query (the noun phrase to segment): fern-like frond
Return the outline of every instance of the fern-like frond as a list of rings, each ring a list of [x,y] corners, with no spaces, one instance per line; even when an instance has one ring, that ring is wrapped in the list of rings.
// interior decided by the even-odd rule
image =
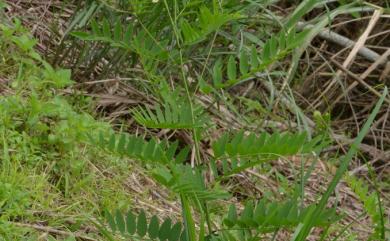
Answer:
[[[148,128],[171,129],[191,129],[204,127],[208,120],[208,119],[200,105],[192,106],[186,101],[182,99],[178,101],[166,101],[162,104],[156,104],[154,110],[152,110],[146,106],[143,108],[139,107],[132,111],[134,119],[140,124]]]
[[[96,145],[104,149],[121,155],[125,155],[133,159],[143,161],[147,161],[157,163],[165,164],[174,161],[180,163],[187,159],[188,152],[188,148],[183,148],[177,153],[178,142],[170,143],[166,141],[160,141],[156,139],[145,140],[144,138],[132,135],[124,134],[126,133],[118,134],[110,134],[106,139],[106,135],[100,132],[99,138],[90,137],[91,142]]]
[[[307,140],[305,133],[292,134],[290,133],[273,133],[272,135],[263,132],[259,137],[252,133],[246,136],[243,131],[241,131],[232,135],[225,134],[213,143],[212,146],[214,153],[214,157],[211,162],[212,169],[215,175],[218,176],[217,161],[221,162],[223,175],[231,175],[242,171],[247,168],[252,167],[262,162],[283,156],[289,156],[297,154],[301,154],[310,153],[321,148],[324,144],[320,136],[311,140]]]
[[[198,13],[197,21],[191,24],[185,20],[181,21],[180,27],[183,39],[184,39],[184,43],[188,45],[192,45],[200,42],[206,39],[207,35],[217,30],[224,25],[229,22],[233,20],[238,19],[242,17],[239,13],[226,13],[220,12],[218,7],[212,12],[207,6],[201,6]]]
[[[154,170],[153,173],[154,178],[160,183],[166,186],[171,190],[179,194],[184,195],[193,200],[204,201],[216,200],[225,199],[231,196],[225,191],[215,188],[206,187],[203,176],[200,169],[194,168],[188,165],[176,165],[171,167],[170,171],[163,167],[159,167]]]
[[[216,61],[213,70],[213,79],[214,87],[221,88],[229,87],[256,75],[258,73],[265,70],[272,64],[288,55],[293,49],[299,46],[307,35],[307,31],[297,33],[294,29],[287,32],[283,31],[267,40],[259,52],[254,45],[249,52],[244,47],[239,54],[238,65],[234,57],[229,57],[226,68],[222,63],[220,59]],[[225,68],[226,70],[226,76],[224,73]],[[215,79],[217,75],[218,79]]]
[[[158,44],[155,43],[154,37],[152,37],[144,30],[135,31],[134,28],[133,23],[129,23],[123,28],[123,24],[119,18],[116,22],[112,23],[105,17],[103,20],[98,22],[94,19],[91,20],[89,32],[85,31],[75,31],[71,33],[71,35],[81,40],[86,41],[98,42],[110,45],[112,47],[122,49],[125,51],[129,51],[137,53],[139,55],[140,61],[145,68],[146,69],[151,71],[155,69],[159,63],[168,59],[168,51],[166,51],[167,41],[160,40]]]
[[[118,21],[113,24],[110,23],[108,19],[104,18],[101,22],[98,22],[94,19],[92,19],[90,24],[91,26],[91,32],[79,31],[75,31],[71,33],[71,35],[81,40],[88,41],[94,41],[101,42],[109,44],[114,47],[118,47],[126,49],[132,49],[131,45],[133,38],[133,25],[129,24],[126,28],[123,28],[123,24],[119,21]]]
[[[268,233],[283,228],[290,228],[295,227],[302,223],[307,215],[309,213],[315,208],[315,204],[304,208],[300,208],[300,204],[296,201],[291,201],[279,203],[280,202],[271,202],[264,199],[262,199],[255,204],[252,202],[248,202],[243,210],[239,215],[235,206],[236,205],[231,205],[227,214],[223,221],[224,225],[230,229],[238,228],[251,230],[255,233]],[[325,210],[325,211],[320,214],[315,221],[315,226],[322,227],[331,224],[340,218],[336,214],[335,208]]]
[[[367,213],[371,220],[374,225],[374,231],[371,235],[369,240],[381,240],[381,235],[384,230],[384,226],[386,223],[386,218],[382,214],[380,208],[380,204],[378,200],[378,197],[375,192],[370,192],[368,185],[364,183],[361,179],[356,178],[352,176],[350,176],[345,179],[351,188],[353,192],[357,195],[358,199],[362,202],[364,209]]]
[[[171,241],[186,240],[186,235],[184,231],[182,223],[178,222],[174,223],[173,224],[170,218],[167,218],[160,224],[157,216],[153,216],[152,218],[148,220],[144,211],[142,210],[138,215],[138,216],[129,211],[127,214],[123,214],[118,210],[112,213],[106,211],[106,222],[110,228],[110,232],[113,234],[119,234],[125,238],[129,238],[133,240],[150,240]]]

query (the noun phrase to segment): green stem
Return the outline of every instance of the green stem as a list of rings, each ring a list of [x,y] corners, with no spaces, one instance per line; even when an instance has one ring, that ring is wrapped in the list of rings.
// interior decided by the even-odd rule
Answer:
[[[182,209],[182,213],[184,221],[185,231],[186,231],[187,239],[185,240],[192,241],[196,241],[195,224],[192,215],[190,205],[187,199],[184,195],[181,194],[180,196]]]

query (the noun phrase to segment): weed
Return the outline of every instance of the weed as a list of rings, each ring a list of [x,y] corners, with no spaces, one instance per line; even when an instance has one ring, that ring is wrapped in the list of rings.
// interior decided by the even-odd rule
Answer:
[[[70,70],[53,67],[44,60],[40,56],[34,49],[35,39],[31,37],[21,25],[19,20],[15,19],[13,23],[0,25],[0,48],[3,54],[6,48],[8,53],[2,57],[1,67],[1,75],[10,81],[9,92],[0,97],[0,125],[1,141],[0,146],[2,151],[1,160],[0,186],[1,236],[6,240],[37,240],[39,235],[32,226],[22,223],[24,219],[32,222],[39,221],[40,217],[48,215],[48,224],[59,225],[66,223],[67,216],[77,216],[81,209],[84,214],[76,218],[76,223],[89,217],[90,213],[97,212],[105,207],[110,207],[115,203],[120,206],[128,207],[128,203],[119,201],[128,198],[127,194],[117,190],[123,189],[118,179],[97,178],[97,173],[91,171],[96,165],[103,164],[106,157],[98,150],[86,150],[84,143],[87,139],[86,134],[98,130],[109,130],[110,126],[106,123],[97,121],[89,114],[80,110],[89,110],[90,102],[84,98],[84,104],[72,96],[64,94],[63,90],[70,87],[73,83]],[[56,210],[58,216],[50,216],[51,210]],[[100,161],[91,165],[91,160],[95,158]],[[74,231],[80,228],[80,224],[73,226]],[[78,107],[69,103],[77,101]],[[100,167],[106,168],[107,163]],[[110,158],[109,163],[114,164]]]

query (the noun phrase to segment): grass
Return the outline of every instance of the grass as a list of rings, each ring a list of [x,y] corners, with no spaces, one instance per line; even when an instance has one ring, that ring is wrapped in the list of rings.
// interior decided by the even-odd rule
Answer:
[[[18,81],[13,83],[9,94],[2,95],[0,101],[1,123],[2,170],[0,175],[1,191],[1,233],[4,240],[36,240],[42,235],[41,231],[18,225],[26,222],[31,224],[44,222],[47,226],[58,227],[65,227],[69,233],[78,231],[91,218],[98,214],[105,207],[119,207],[125,209],[130,207],[130,192],[125,187],[125,177],[134,171],[123,159],[117,159],[103,153],[100,149],[91,147],[87,148],[82,143],[86,133],[93,130],[106,130],[111,129],[107,123],[97,121],[87,112],[91,112],[91,99],[76,96],[64,96],[61,92],[62,86],[71,84],[66,69],[53,69],[46,63],[39,58],[32,45],[20,50],[16,45],[21,41],[25,39],[26,33],[21,27],[10,29],[3,25],[3,33],[7,31],[15,31],[15,35],[11,36],[2,35],[1,49],[7,48],[11,50],[10,55],[4,55],[2,66],[2,76],[10,79],[14,78]]]
[[[54,3],[0,3],[2,22],[0,26],[0,131],[1,135],[0,210],[0,236],[5,240],[123,240],[144,240],[238,240],[386,240],[388,233],[387,157],[390,144],[388,134],[387,80],[385,65],[371,62],[373,57],[386,53],[387,40],[386,3],[345,1],[327,3],[310,0],[297,2],[221,1],[99,1]],[[335,35],[357,40],[370,20],[376,27],[350,63],[343,62],[350,52]],[[347,32],[344,27],[355,22],[361,23],[356,32]],[[360,83],[348,92],[349,78]],[[329,90],[344,98],[332,104],[333,96]],[[331,37],[323,37],[327,27],[332,30]],[[374,23],[373,11],[380,16]]]

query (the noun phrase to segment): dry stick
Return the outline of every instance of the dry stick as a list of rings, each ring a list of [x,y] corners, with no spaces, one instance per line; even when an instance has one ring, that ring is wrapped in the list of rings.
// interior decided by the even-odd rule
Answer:
[[[340,45],[346,47],[348,47],[356,45],[356,43],[348,38],[330,30],[331,29],[325,28],[324,30],[319,33],[318,32],[318,36],[322,38]],[[362,47],[358,49],[358,53],[367,59],[371,61],[376,61],[376,59],[378,59],[380,55],[374,51],[364,46],[360,46]],[[298,22],[297,25],[297,29],[299,30],[310,29],[315,28],[315,25],[306,23],[304,22]],[[287,82],[285,81],[281,89],[281,92],[284,92]],[[279,99],[278,98],[274,106],[276,106],[279,101]],[[316,106],[313,107],[316,108]],[[290,71],[292,70],[291,68]]]
[[[390,54],[390,48],[377,59],[364,73],[360,75],[360,78],[363,80],[368,77],[369,74],[374,70],[381,64],[385,62]],[[334,102],[335,103],[339,102],[344,96],[358,85],[358,81],[354,81],[345,91],[338,96]]]
[[[380,80],[384,80],[388,78],[390,73],[390,61],[388,62],[387,63],[383,72],[380,77]]]
[[[348,56],[345,61],[344,61],[342,66],[346,69],[348,69],[348,68],[355,58],[360,49],[362,48],[370,33],[379,19],[383,11],[383,9],[379,9],[381,10],[375,10],[375,11],[366,29],[355,44],[353,48]],[[313,103],[317,103],[314,107],[316,109],[321,102],[321,99],[333,86],[340,78],[342,71],[338,70],[336,73],[335,77],[333,79],[326,88]]]
[[[97,241],[96,239],[86,236],[75,233],[69,232],[64,231],[55,229],[50,227],[33,224],[29,224],[13,222],[11,223],[17,226],[35,229],[41,231],[58,235],[69,236],[73,236],[76,238],[84,240],[93,241]]]
[[[345,47],[355,46],[356,42],[344,36],[330,30],[330,29],[326,28],[318,34],[319,37],[339,45]],[[357,51],[360,55],[368,60],[373,62],[377,60],[380,56],[379,54],[372,50],[364,46]],[[298,22],[297,27],[297,29],[302,29],[300,30],[314,28],[315,26],[311,24],[307,24],[303,22]]]
[[[302,85],[302,86],[298,87],[300,88],[300,93],[305,93],[305,91],[309,91],[311,89],[309,88],[308,87],[309,83],[312,82],[312,81],[321,70],[326,66],[330,66],[330,63],[327,61],[325,61],[325,57],[320,57],[323,59],[323,63],[312,72],[304,81]],[[348,47],[346,47],[334,54],[331,58],[336,58],[347,50]],[[310,103],[310,106],[314,108],[312,103]],[[319,51],[318,49],[317,52]]]
[[[385,53],[382,54],[370,67],[362,74],[359,76],[363,79],[367,78],[369,74],[373,71],[381,64],[385,62],[385,59],[386,61],[389,55],[390,57],[390,48],[388,48]]]
[[[372,18],[369,23],[368,26],[364,32],[356,43],[354,47],[345,61],[344,60],[343,66],[346,68],[348,68],[355,58],[357,53],[358,53],[359,49],[361,49],[364,45],[370,33],[379,19],[383,11],[383,9],[381,9],[375,11]]]
[[[376,95],[376,96],[381,97],[381,93],[376,90],[368,84],[362,79],[361,78],[350,71],[342,65],[336,61],[332,59],[331,58],[331,62],[335,64],[339,69],[348,75],[353,78],[358,82],[364,86],[371,92]],[[390,100],[387,98],[386,97],[384,101],[390,104]]]

